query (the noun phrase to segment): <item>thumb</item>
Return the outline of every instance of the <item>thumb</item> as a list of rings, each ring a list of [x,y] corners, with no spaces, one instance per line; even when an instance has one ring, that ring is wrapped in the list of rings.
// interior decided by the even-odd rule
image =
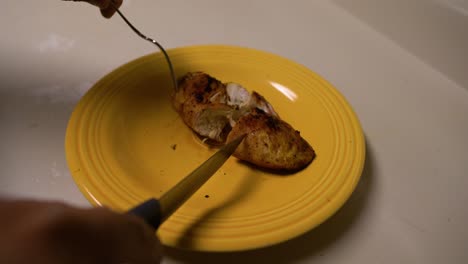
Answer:
[[[109,7],[110,3],[113,0],[77,0],[79,1],[84,1],[89,2],[89,3],[98,7],[101,9],[105,9]]]
[[[86,2],[98,7],[101,11],[101,13],[104,17],[109,18],[113,16],[115,12],[115,8],[119,8],[122,4],[123,0],[62,0],[65,1]]]
[[[116,11],[115,9],[120,7],[123,1],[124,0],[97,0],[97,2],[102,2],[100,5],[101,13],[105,18],[109,18],[113,16]]]

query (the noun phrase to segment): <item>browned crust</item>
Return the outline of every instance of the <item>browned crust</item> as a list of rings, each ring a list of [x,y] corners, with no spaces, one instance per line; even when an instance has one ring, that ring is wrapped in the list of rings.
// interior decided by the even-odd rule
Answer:
[[[234,156],[242,160],[248,161],[261,167],[278,170],[298,170],[303,168],[309,164],[315,157],[315,152],[311,146],[301,137],[300,132],[295,130],[291,125],[276,117],[267,114],[258,109],[243,117],[236,123],[228,137],[228,141],[232,140],[244,134],[248,135],[237,149]]]

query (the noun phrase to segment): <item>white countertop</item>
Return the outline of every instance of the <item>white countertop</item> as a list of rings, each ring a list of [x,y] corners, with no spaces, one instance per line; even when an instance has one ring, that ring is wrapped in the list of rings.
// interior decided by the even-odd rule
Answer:
[[[368,144],[368,158],[360,185],[346,205],[332,218],[316,229],[298,238],[274,247],[229,255],[183,252],[168,248],[165,263],[367,263],[464,263],[468,257],[468,229],[464,227],[468,220],[468,124],[468,58],[466,50],[468,46],[468,5],[462,1],[408,1],[341,1],[298,1],[264,0],[252,1],[126,0],[122,10],[143,32],[159,40],[167,48],[199,44],[226,44],[246,46],[272,52],[302,63],[334,84],[347,98],[361,120]],[[90,206],[75,186],[67,168],[64,152],[64,137],[68,119],[77,101],[99,78],[118,66],[155,50],[153,46],[139,39],[117,16],[107,21],[100,17],[97,9],[85,4],[52,0],[33,1],[19,0],[5,0],[0,11],[0,122],[0,194],[13,196],[63,200],[76,205]]]

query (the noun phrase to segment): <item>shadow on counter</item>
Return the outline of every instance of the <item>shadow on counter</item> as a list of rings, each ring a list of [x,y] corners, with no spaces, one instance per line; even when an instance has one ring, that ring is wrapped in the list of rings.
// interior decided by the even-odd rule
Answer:
[[[191,263],[241,263],[245,264],[252,263],[288,263],[306,258],[319,258],[326,254],[327,248],[336,243],[348,233],[359,220],[364,211],[368,209],[368,202],[372,194],[375,178],[374,174],[375,168],[375,159],[374,154],[368,140],[367,142],[366,159],[364,169],[359,183],[354,192],[344,206],[329,219],[318,227],[300,236],[279,244],[269,247],[247,251],[222,253],[216,252],[195,252],[166,247],[164,250],[166,257],[182,262]]]

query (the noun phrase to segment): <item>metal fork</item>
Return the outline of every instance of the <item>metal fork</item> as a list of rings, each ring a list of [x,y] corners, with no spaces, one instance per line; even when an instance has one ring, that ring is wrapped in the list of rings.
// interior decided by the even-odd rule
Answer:
[[[137,29],[136,29],[116,6],[113,1],[110,1],[110,4],[131,29],[139,36],[144,39],[152,43],[157,46],[162,53],[163,53],[166,60],[168,64],[173,84],[174,88],[175,91],[179,90],[178,89],[177,83],[173,66],[169,57],[166,51],[161,44],[160,44],[155,40],[151,38],[150,38],[143,34]]]

